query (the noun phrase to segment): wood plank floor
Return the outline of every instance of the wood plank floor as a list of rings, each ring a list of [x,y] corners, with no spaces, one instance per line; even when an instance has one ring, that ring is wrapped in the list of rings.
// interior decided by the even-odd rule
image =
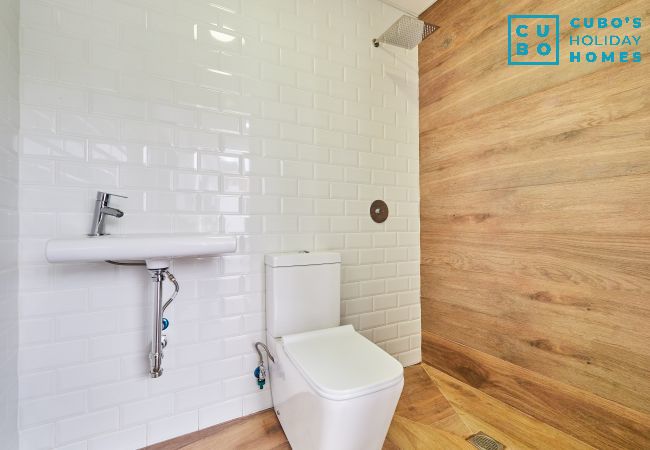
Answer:
[[[479,431],[483,431],[505,444],[508,449],[559,448],[570,450],[594,448],[503,403],[464,383],[425,364],[405,368],[405,386],[384,446],[384,450],[402,449],[461,450],[470,450],[475,448],[466,442],[466,438]],[[266,410],[259,413],[222,424],[151,446],[145,450],[181,450],[244,449],[291,449],[273,410]]]

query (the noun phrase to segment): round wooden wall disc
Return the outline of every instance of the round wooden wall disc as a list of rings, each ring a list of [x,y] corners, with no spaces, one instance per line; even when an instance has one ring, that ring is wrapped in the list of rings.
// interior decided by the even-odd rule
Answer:
[[[382,200],[376,200],[371,203],[370,209],[370,215],[373,221],[377,223],[383,223],[387,219],[389,212],[387,204]]]

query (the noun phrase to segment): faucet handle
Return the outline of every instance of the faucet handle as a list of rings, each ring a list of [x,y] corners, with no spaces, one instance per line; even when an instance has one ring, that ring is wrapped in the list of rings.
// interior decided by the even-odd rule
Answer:
[[[119,195],[101,191],[97,191],[97,200],[102,201],[108,202],[111,197],[128,198],[127,196]]]

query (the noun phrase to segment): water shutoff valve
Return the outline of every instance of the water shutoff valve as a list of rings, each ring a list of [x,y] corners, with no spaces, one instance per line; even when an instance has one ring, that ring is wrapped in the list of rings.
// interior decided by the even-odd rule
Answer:
[[[263,389],[266,381],[266,370],[263,363],[262,362],[254,371],[254,375],[257,379],[257,383],[260,390]]]
[[[263,389],[266,382],[266,369],[264,365],[264,361],[260,347],[265,351],[270,362],[275,362],[274,358],[269,351],[267,346],[261,342],[256,342],[254,345],[259,357],[258,367],[254,371],[254,375],[257,380],[257,382],[259,389]]]

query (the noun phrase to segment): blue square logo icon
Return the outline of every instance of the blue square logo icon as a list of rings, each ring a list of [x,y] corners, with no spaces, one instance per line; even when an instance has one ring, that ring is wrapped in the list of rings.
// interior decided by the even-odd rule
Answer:
[[[508,65],[559,65],[559,46],[560,36],[558,15],[508,15]]]

